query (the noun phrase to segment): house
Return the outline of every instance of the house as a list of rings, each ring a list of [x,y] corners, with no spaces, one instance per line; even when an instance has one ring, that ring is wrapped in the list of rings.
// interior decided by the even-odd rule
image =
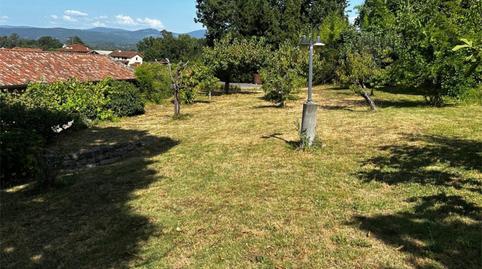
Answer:
[[[27,51],[7,49],[0,49],[0,89],[25,89],[30,82],[43,82],[50,83],[58,81],[63,81],[74,78],[82,82],[97,82],[109,77],[118,80],[134,81],[135,77],[133,71],[124,65],[114,61],[111,58],[99,55],[82,53],[65,53],[56,51],[52,52],[42,51]]]
[[[143,63],[143,59],[141,53],[140,53],[136,51],[126,51],[116,50],[109,54],[110,57],[116,61],[120,62],[128,66],[134,66],[139,65]]]
[[[91,49],[86,46],[81,44],[72,44],[70,45],[64,45],[63,48],[62,48],[58,50],[62,52],[79,53],[91,53]]]

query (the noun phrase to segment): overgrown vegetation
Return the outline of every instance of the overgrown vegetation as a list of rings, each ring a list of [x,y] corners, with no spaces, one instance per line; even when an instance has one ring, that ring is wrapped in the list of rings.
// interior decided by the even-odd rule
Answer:
[[[73,80],[49,84],[41,83],[33,83],[29,85],[24,93],[20,94],[5,92],[0,95],[1,131],[0,138],[1,150],[0,154],[1,166],[0,185],[8,185],[18,181],[33,179],[40,181],[50,180],[44,157],[45,146],[61,134],[68,130],[76,129],[91,125],[96,121],[113,119],[114,117],[131,116],[144,113],[144,102],[138,90],[131,83],[106,79],[98,83],[83,83]]]

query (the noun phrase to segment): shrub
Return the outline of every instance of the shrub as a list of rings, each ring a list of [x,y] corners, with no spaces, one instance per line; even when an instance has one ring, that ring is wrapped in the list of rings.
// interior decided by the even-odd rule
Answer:
[[[172,95],[171,83],[172,84],[169,72],[167,67],[162,65],[158,63],[145,63],[135,68],[135,73],[141,92],[142,96],[147,100],[153,102],[158,103],[162,102],[162,100],[170,98]]]
[[[119,116],[120,117],[138,115],[144,113],[144,102],[138,89],[132,84],[127,82],[121,81],[112,81],[109,86],[106,95],[109,101],[106,107],[113,112],[115,116]]]
[[[21,95],[6,93],[0,93],[0,143],[1,147],[0,158],[1,165],[0,184],[4,186],[11,184],[16,180],[27,179],[48,180],[44,159],[44,150],[46,145],[61,133],[68,129],[70,130],[86,126],[86,121],[109,119],[115,116],[129,116],[144,112],[144,102],[135,86],[127,82],[114,81],[110,79],[106,79],[98,83],[80,83],[74,80],[49,84],[41,83],[34,83],[28,86],[27,90]]]
[[[49,110],[63,112],[76,115],[84,120],[103,120],[113,118],[113,113],[107,109],[108,100],[105,95],[105,92],[108,87],[109,81],[103,81],[96,85],[89,83],[80,83],[74,80],[70,80],[63,82],[58,82],[50,84],[42,83],[36,83],[30,84],[25,92],[21,97],[22,102],[28,107],[33,108],[43,108]]]
[[[44,165],[42,157],[46,143],[54,139],[58,134],[51,128],[54,126],[63,125],[69,122],[78,121],[75,115],[42,107],[28,107],[21,102],[19,98],[3,92],[0,96],[0,163],[1,167],[0,178],[0,185],[4,186],[13,184],[14,181],[33,178],[38,179],[45,179],[43,176],[46,168]],[[77,124],[77,128],[83,125]]]

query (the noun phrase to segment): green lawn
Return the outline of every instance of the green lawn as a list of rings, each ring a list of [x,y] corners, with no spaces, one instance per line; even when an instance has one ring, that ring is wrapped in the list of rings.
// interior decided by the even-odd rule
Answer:
[[[213,97],[212,101],[182,107],[183,120],[172,120],[172,105],[149,106],[145,115],[100,125],[64,138],[52,148],[62,152],[131,140],[144,142],[145,147],[117,163],[62,175],[56,188],[46,192],[32,189],[27,185],[1,191],[1,268],[118,268],[129,267],[152,268],[482,268],[482,218],[482,106],[432,108],[424,106],[422,96],[377,92],[374,98],[380,107],[377,113],[370,113],[361,99],[346,90],[317,87],[314,100],[319,103],[318,130],[323,146],[307,151],[295,150],[294,145],[298,139],[296,123],[300,119],[302,99],[289,103],[285,109],[275,108],[261,99],[262,93],[247,93]]]

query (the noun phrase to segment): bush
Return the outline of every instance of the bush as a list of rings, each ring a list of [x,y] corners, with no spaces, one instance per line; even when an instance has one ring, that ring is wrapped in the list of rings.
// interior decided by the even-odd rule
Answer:
[[[73,121],[78,121],[76,116],[65,112],[57,111],[39,107],[34,108],[30,108],[21,102],[19,98],[3,92],[0,96],[0,163],[1,167],[0,178],[0,186],[12,185],[15,181],[33,178],[38,179],[45,179],[43,176],[46,168],[44,165],[42,157],[45,145],[59,135],[51,128],[54,126],[63,125]],[[77,128],[83,125],[77,124]]]
[[[135,73],[141,92],[142,96],[147,100],[152,102],[159,103],[166,99],[170,98],[172,95],[171,83],[172,84],[168,68],[165,66],[158,63],[145,63],[135,68]]]
[[[145,104],[138,89],[132,84],[127,82],[121,81],[112,81],[109,86],[106,94],[109,101],[106,107],[113,112],[115,116],[119,116],[119,117],[139,115],[144,113],[144,106]]]
[[[105,92],[108,88],[109,81],[107,80],[101,82],[96,85],[89,83],[80,83],[74,80],[70,80],[65,82],[58,82],[50,84],[42,83],[36,83],[30,84],[24,94],[20,97],[22,102],[28,107],[33,108],[42,108],[53,111],[63,112],[76,115],[84,121],[101,119],[100,120],[112,119],[113,113],[107,109],[108,100],[105,95]]]
[[[0,179],[0,186],[10,185],[19,180],[33,179],[42,180],[48,179],[46,172],[44,157],[46,145],[64,131],[84,127],[87,121],[109,119],[115,116],[129,116],[144,112],[144,103],[137,88],[133,84],[106,79],[96,84],[90,83],[80,83],[74,80],[49,84],[41,83],[34,83],[28,86],[27,90],[21,95],[9,93],[0,93],[0,144],[1,148],[0,155],[1,168]]]

